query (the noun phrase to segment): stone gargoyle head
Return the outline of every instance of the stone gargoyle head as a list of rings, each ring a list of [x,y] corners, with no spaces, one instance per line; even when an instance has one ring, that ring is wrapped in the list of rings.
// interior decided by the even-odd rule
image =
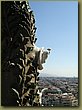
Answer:
[[[34,46],[35,57],[35,61],[37,64],[37,68],[40,70],[44,69],[43,68],[42,64],[45,63],[46,59],[47,59],[49,54],[50,54],[50,50],[52,49],[45,49],[44,47],[40,48],[36,46]]]

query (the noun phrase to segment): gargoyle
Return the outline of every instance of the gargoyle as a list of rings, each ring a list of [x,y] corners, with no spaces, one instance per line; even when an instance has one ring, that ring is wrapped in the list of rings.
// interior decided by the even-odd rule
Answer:
[[[35,53],[35,62],[37,62],[37,68],[40,70],[44,69],[43,68],[42,64],[46,62],[45,61],[50,53],[50,50],[52,49],[44,49],[44,47],[40,48],[34,45],[34,49],[33,49]]]

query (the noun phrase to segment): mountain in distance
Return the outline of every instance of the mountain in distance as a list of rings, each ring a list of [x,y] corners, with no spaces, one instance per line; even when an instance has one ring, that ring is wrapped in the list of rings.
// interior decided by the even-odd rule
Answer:
[[[38,76],[43,77],[55,77],[51,74],[45,73],[40,73],[39,71],[40,75]]]
[[[71,77],[75,78],[73,77],[78,78],[77,76],[61,76],[63,75],[59,76],[59,74],[54,74],[42,73],[38,72],[40,73],[39,77]]]

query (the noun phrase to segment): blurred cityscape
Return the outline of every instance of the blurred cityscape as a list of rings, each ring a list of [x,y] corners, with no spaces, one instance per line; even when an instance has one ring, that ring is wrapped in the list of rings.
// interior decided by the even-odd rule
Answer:
[[[57,107],[62,106],[68,106],[66,107],[71,106],[78,106],[78,98],[79,100],[78,93],[78,78],[74,77],[68,77],[70,78],[66,77],[40,77],[39,84],[40,98],[40,102],[41,106],[59,106]]]

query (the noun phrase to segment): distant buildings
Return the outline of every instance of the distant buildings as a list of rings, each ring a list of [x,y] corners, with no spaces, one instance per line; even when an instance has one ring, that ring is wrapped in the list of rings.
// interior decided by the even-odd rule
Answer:
[[[79,81],[77,79],[76,82],[74,80],[75,79],[71,79],[70,77],[69,81],[64,78],[65,79],[60,78],[60,80],[55,78],[45,78],[41,79],[43,81],[41,82],[40,83],[40,88],[41,86],[40,90],[44,88],[45,87],[48,89],[44,89],[43,93],[42,91],[41,102],[41,106],[78,106],[78,97],[77,99],[78,93],[78,88],[77,88],[78,86],[79,85],[75,83],[77,82]],[[74,81],[74,82],[75,84],[73,84],[73,81]],[[65,82],[66,80],[66,84]],[[61,81],[61,85],[60,83]],[[74,87],[72,86],[74,85]]]

